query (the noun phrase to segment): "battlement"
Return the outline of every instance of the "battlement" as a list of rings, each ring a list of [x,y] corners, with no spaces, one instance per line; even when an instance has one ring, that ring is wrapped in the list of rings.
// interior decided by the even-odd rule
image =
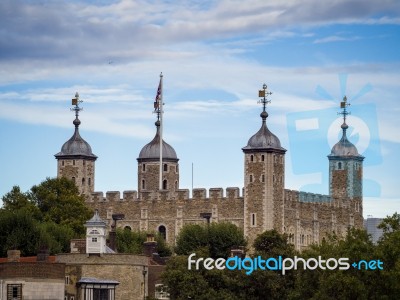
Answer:
[[[192,197],[190,197],[190,189],[181,189],[174,191],[169,191],[165,190],[159,191],[150,191],[144,190],[140,192],[134,191],[135,190],[124,191],[122,197],[120,191],[107,191],[104,197],[104,192],[92,192],[87,198],[87,202],[122,202],[145,201],[175,201],[210,200],[218,200],[216,199],[231,200],[243,198],[244,192],[240,193],[240,188],[236,187],[228,187],[224,192],[224,188],[210,188],[208,191],[203,188],[195,188],[192,192]]]
[[[328,195],[318,194],[307,192],[291,190],[285,189],[285,200],[288,201],[308,202],[309,203],[324,203],[324,204],[333,202],[332,201],[332,197]]]

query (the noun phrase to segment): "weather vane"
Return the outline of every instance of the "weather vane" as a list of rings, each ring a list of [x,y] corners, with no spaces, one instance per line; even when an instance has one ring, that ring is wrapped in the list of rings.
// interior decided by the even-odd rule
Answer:
[[[263,87],[263,89],[261,90],[259,90],[259,97],[261,97],[263,98],[259,100],[258,103],[262,103],[263,105],[263,112],[267,111],[266,110],[266,105],[271,102],[271,100],[267,100],[267,97],[273,93],[267,91],[267,86],[264,82]]]
[[[79,97],[79,93],[77,92],[76,91],[75,98],[72,99],[72,105],[74,106],[76,106],[70,109],[71,111],[75,111],[76,120],[77,118],[78,120],[79,112],[80,111],[84,109],[80,107],[79,108],[79,104],[83,102],[83,100],[80,100]]]
[[[348,110],[347,112],[347,107],[351,105],[351,104],[347,102],[347,98],[345,95],[343,98],[343,101],[340,102],[340,108],[343,110],[340,112],[338,112],[338,115],[343,115],[344,124],[346,123],[346,119],[347,115],[351,114]]]

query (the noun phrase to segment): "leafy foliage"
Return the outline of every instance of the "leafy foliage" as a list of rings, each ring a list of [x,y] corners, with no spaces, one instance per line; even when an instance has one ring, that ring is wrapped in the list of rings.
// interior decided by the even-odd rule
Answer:
[[[223,223],[213,223],[207,226],[203,226],[196,224],[190,224],[183,227],[177,239],[175,253],[181,255],[188,255],[201,248],[206,248],[211,258],[225,257],[229,257],[231,248],[241,246],[246,246],[246,241],[241,230],[236,226],[234,224],[221,222]]]
[[[169,287],[171,299],[340,299],[397,299],[400,291],[400,215],[396,213],[392,216],[385,218],[381,225],[385,232],[378,244],[374,245],[365,230],[355,229],[349,229],[345,238],[333,234],[324,239],[320,245],[312,245],[309,249],[297,254],[292,245],[287,243],[287,236],[280,234],[274,230],[265,232],[257,237],[253,246],[255,251],[252,257],[258,256],[265,257],[292,257],[296,255],[304,259],[321,257],[322,259],[346,257],[350,263],[362,260],[379,260],[383,262],[383,270],[354,269],[351,265],[349,270],[333,270],[325,269],[305,270],[301,268],[288,271],[284,276],[278,271],[256,270],[250,275],[245,275],[244,269],[240,271],[218,270],[207,270],[201,265],[199,270],[188,270],[188,254],[196,253],[196,258],[203,257],[209,257],[210,247],[202,239],[205,235],[202,227],[193,225],[185,227],[178,238],[178,248],[181,254],[172,258],[168,263],[166,270],[163,275],[163,283]]]
[[[22,255],[35,255],[40,248],[48,248],[51,254],[69,251],[70,238],[79,238],[84,234],[85,230],[83,224],[91,217],[91,210],[85,206],[83,195],[79,195],[79,191],[73,182],[65,178],[53,179],[48,179],[37,185],[33,186],[30,191],[23,193],[18,186],[14,186],[11,191],[6,194],[2,197],[3,202],[3,206],[0,210],[0,255],[5,256],[8,249],[17,249],[21,250]]]
[[[143,244],[147,238],[147,233],[142,231],[141,232],[137,232],[126,229],[117,228],[116,233],[116,241],[117,251],[120,253],[143,254]],[[161,257],[170,256],[171,252],[170,248],[166,244],[164,239],[161,235],[157,234],[155,236],[155,240],[157,243],[156,251]]]

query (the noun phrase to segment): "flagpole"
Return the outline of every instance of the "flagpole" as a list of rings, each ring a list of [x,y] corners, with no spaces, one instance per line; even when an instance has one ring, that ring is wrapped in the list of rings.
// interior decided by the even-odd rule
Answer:
[[[162,182],[163,172],[162,160],[163,150],[162,152],[163,146],[163,88],[162,84],[163,78],[162,72],[161,71],[160,78],[160,82],[161,90],[159,107],[160,111],[160,157],[159,176],[159,190],[162,190],[163,186]]]

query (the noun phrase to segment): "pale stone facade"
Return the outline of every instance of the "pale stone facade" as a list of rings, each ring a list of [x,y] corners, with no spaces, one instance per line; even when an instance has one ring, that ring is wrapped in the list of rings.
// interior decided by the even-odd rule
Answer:
[[[285,149],[281,147],[279,139],[270,132],[266,124],[267,114],[265,108],[261,114],[262,125],[259,131],[249,139],[247,146],[242,149],[244,153],[244,188],[227,188],[225,192],[222,188],[204,189],[194,189],[190,199],[188,189],[179,189],[179,166],[175,150],[163,141],[163,188],[159,190],[159,140],[159,122],[156,122],[157,130],[155,138],[141,150],[138,160],[138,191],[125,191],[121,197],[120,192],[107,192],[105,196],[102,192],[87,193],[87,205],[94,209],[98,209],[101,217],[111,225],[113,213],[125,213],[125,219],[118,222],[118,227],[128,227],[133,230],[160,231],[165,229],[167,243],[173,244],[180,230],[185,224],[196,223],[205,223],[204,213],[211,214],[210,222],[231,222],[243,230],[250,243],[261,233],[270,229],[289,234],[289,240],[299,251],[312,243],[318,243],[329,233],[345,234],[349,227],[363,228],[362,207],[362,164],[364,157],[359,155],[355,146],[348,141],[346,135],[347,124],[342,125],[343,137],[332,149],[331,153],[328,157],[330,178],[329,195],[322,195],[289,190],[285,188]],[[58,176],[72,177],[66,168],[62,169],[59,158]],[[85,160],[92,165],[92,177],[94,182],[94,158],[90,157]],[[82,191],[81,181],[75,181]],[[84,172],[85,168],[82,163],[75,166],[82,167]]]

